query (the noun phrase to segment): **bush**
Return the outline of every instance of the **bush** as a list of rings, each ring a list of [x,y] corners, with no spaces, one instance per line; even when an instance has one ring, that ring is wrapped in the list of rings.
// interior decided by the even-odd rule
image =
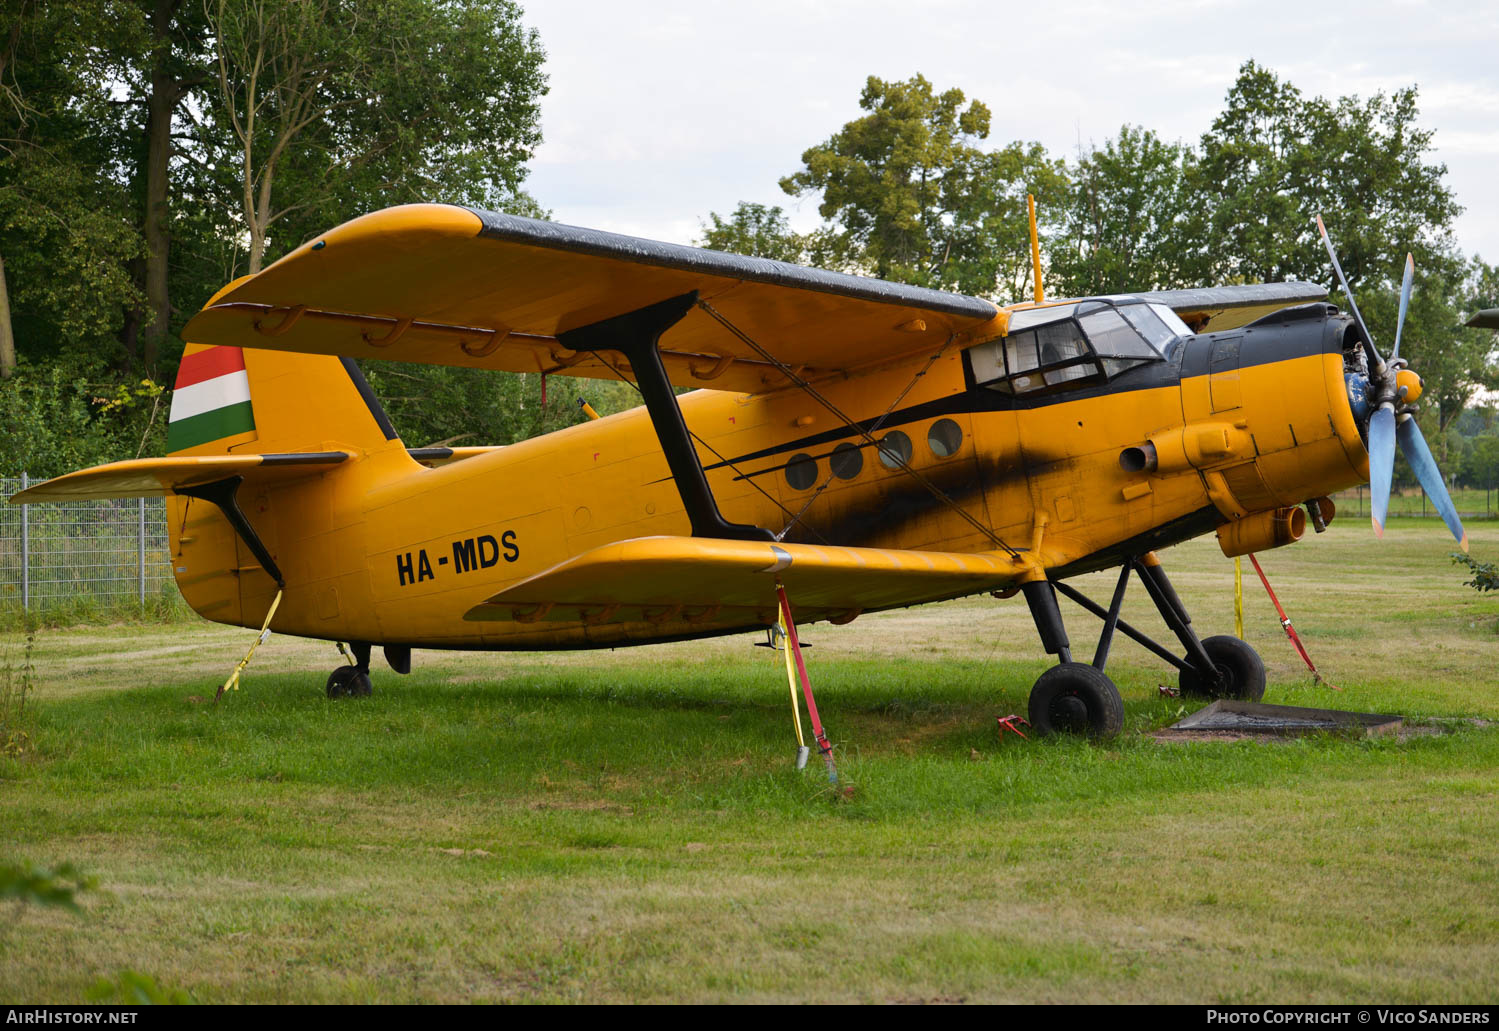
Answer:
[[[1466,584],[1481,592],[1499,589],[1499,567],[1494,563],[1479,563],[1470,556],[1462,553],[1452,553],[1453,560],[1457,564],[1466,566],[1474,575]]]

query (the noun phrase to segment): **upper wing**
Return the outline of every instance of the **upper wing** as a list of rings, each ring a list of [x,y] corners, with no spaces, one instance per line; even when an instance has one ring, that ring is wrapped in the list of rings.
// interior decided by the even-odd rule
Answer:
[[[1155,291],[1116,295],[1110,299],[1135,297],[1167,305],[1197,332],[1210,332],[1238,328],[1285,307],[1325,300],[1329,294],[1325,288],[1313,284],[1298,282],[1274,283]]]
[[[569,559],[490,598],[465,614],[466,620],[580,620],[593,623],[629,621],[668,621],[680,618],[682,609],[712,610],[700,616],[704,622],[722,621],[725,610],[737,610],[750,618],[762,618],[776,607],[775,583],[783,582],[800,621],[829,618],[964,595],[1011,585],[1023,569],[1006,555],[894,550],[662,536],[611,543]]]
[[[694,291],[775,359],[811,378],[942,345],[952,334],[975,330],[997,318],[996,305],[978,298],[518,217],[443,205],[408,205],[367,215],[336,228],[226,291],[190,321],[182,335],[196,342],[509,370],[610,378],[629,371],[616,356],[572,353],[557,342],[556,335]],[[705,312],[696,309],[663,336],[660,346],[669,377],[676,385],[752,391],[787,386],[786,375]]]
[[[165,496],[178,490],[240,476],[258,483],[270,483],[322,472],[348,459],[345,452],[317,452],[313,453],[208,456],[140,459],[111,463],[71,473],[42,482],[12,496],[9,503],[15,504]]]

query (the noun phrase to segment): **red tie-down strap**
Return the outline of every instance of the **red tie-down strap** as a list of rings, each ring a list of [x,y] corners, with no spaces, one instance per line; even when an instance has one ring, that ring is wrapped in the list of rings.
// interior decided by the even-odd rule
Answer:
[[[830,744],[824,732],[801,651],[792,613],[783,585],[776,583],[776,590],[786,629],[787,645],[791,650],[802,687],[816,742],[827,767],[830,781],[837,785],[837,774]]]
[[[1277,612],[1281,623],[1289,639],[1313,675],[1314,682],[1338,691],[1342,689],[1323,678],[1310,658],[1289,617],[1280,603],[1255,555],[1251,553],[1249,557]]]

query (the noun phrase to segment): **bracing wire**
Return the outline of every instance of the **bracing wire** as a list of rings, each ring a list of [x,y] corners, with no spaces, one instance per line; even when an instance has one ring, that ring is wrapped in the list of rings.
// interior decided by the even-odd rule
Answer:
[[[794,369],[778,359],[762,347],[705,300],[699,300],[697,305],[763,359],[774,366],[796,386],[878,450],[879,442],[866,430],[820,393]],[[1014,559],[1020,559],[1020,553],[1007,544],[990,528],[972,516],[936,485],[907,462],[901,463],[900,468],[940,501]]]

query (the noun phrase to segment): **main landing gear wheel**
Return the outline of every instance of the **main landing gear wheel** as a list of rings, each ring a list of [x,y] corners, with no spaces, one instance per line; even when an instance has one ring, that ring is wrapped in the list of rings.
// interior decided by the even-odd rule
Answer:
[[[1193,668],[1183,669],[1179,676],[1179,685],[1182,695],[1203,698],[1226,698],[1258,702],[1263,697],[1266,686],[1266,672],[1262,661],[1253,648],[1235,636],[1222,635],[1203,639],[1202,646],[1214,663],[1219,678],[1215,683]]]
[[[1123,725],[1123,708],[1121,696],[1113,682],[1105,673],[1088,664],[1067,662],[1050,669],[1037,680],[1030,694],[1028,712],[1030,723],[1038,734],[1076,733],[1099,737],[1110,737],[1120,733]]]
[[[372,685],[367,673],[352,665],[345,665],[337,668],[329,675],[326,685],[326,693],[329,700],[349,697],[365,697],[372,694]]]

